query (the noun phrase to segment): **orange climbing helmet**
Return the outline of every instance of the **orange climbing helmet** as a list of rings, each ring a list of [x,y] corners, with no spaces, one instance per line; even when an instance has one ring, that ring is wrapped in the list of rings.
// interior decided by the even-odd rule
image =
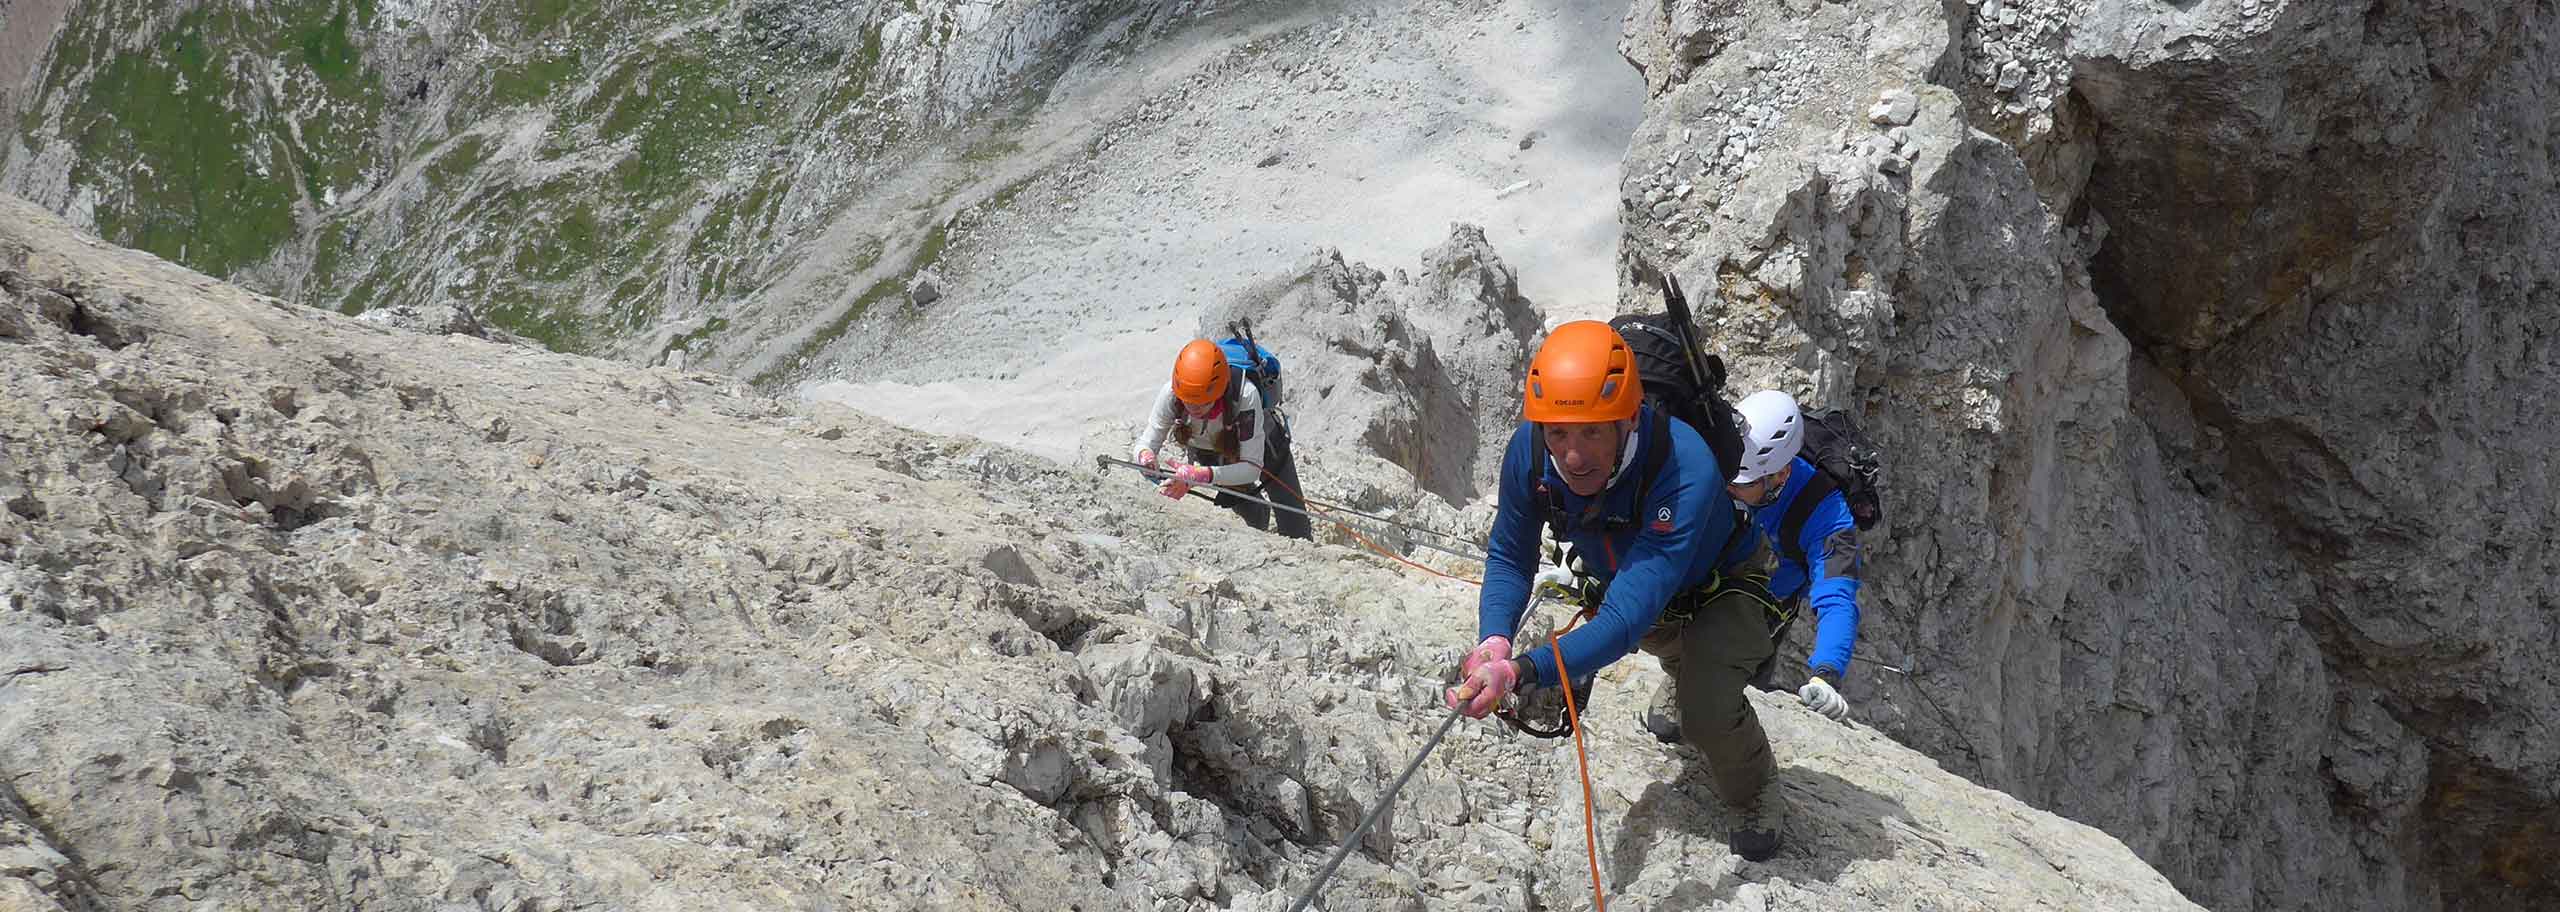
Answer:
[[[1172,388],[1178,400],[1193,405],[1205,405],[1219,400],[1228,390],[1231,371],[1224,352],[1217,343],[1204,339],[1195,339],[1184,347],[1178,355],[1172,376]]]
[[[1525,379],[1523,419],[1539,423],[1597,423],[1624,420],[1636,416],[1642,399],[1641,381],[1628,345],[1612,327],[1599,321],[1584,320],[1565,323],[1552,331],[1532,358]]]

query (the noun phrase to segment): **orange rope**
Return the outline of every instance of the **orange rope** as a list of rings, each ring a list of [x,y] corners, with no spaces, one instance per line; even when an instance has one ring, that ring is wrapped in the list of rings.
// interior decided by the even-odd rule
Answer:
[[[1595,615],[1597,610],[1587,607],[1570,618],[1564,626],[1551,632],[1550,646],[1557,663],[1562,687],[1573,733],[1585,803],[1586,846],[1591,870],[1596,912],[1605,912],[1606,906],[1596,849],[1596,826],[1593,791],[1588,771],[1588,761],[1570,674],[1565,665],[1560,645],[1561,637],[1584,620]]]

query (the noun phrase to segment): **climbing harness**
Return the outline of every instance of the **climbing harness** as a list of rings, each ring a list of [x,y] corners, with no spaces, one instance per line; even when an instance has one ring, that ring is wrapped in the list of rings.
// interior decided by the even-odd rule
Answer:
[[[1544,739],[1562,738],[1574,733],[1568,704],[1587,708],[1597,673],[1587,673],[1570,680],[1570,697],[1565,692],[1567,688],[1525,685],[1513,695],[1513,699],[1494,714],[1498,719],[1514,730],[1529,736]],[[1593,612],[1580,592],[1567,591],[1559,598],[1565,604],[1578,610],[1577,618],[1590,616]],[[1554,590],[1542,588],[1541,596]]]

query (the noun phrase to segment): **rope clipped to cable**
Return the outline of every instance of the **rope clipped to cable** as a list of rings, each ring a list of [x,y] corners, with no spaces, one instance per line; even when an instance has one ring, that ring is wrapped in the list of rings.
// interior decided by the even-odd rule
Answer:
[[[1381,546],[1348,522],[1332,517],[1327,510],[1327,516],[1308,511],[1305,515],[1332,523],[1371,551],[1432,575],[1481,587],[1482,581],[1448,573],[1409,559]],[[1254,464],[1264,477],[1280,485],[1303,503],[1316,508],[1316,502],[1308,500],[1302,492],[1275,473],[1258,464]],[[1433,547],[1427,544],[1416,542],[1425,547]],[[1446,548],[1434,548],[1449,553]]]
[[[1221,495],[1234,497],[1330,523],[1342,529],[1368,550],[1400,563],[1436,576],[1473,585],[1481,585],[1481,581],[1448,573],[1411,560],[1380,545],[1362,533],[1358,527],[1338,518],[1227,488],[1213,486]],[[1138,469],[1143,472],[1160,473],[1162,469],[1107,456],[1096,456],[1095,461],[1098,468],[1121,466]],[[1482,560],[1485,555],[1466,553],[1426,541],[1416,540],[1413,545],[1467,560]],[[1246,462],[1281,484],[1295,496],[1298,490],[1259,465]],[[1193,495],[1207,497],[1195,489]]]

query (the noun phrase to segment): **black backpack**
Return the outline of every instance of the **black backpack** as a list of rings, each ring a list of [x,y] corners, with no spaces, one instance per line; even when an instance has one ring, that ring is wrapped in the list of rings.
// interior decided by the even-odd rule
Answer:
[[[1720,357],[1702,353],[1694,362],[1688,355],[1689,345],[1677,328],[1686,322],[1671,315],[1632,314],[1615,317],[1609,323],[1628,344],[1635,361],[1647,401],[1664,413],[1682,420],[1705,439],[1722,470],[1730,474],[1739,463],[1744,445],[1738,420],[1730,404],[1721,396],[1726,374]]]
[[[1798,543],[1805,525],[1822,500],[1835,491],[1842,495],[1857,529],[1871,529],[1881,518],[1880,494],[1882,467],[1881,452],[1866,438],[1846,412],[1834,409],[1805,415],[1802,457],[1819,470],[1797,494],[1780,524],[1777,544],[1789,559],[1801,565],[1807,560]]]
[[[1662,273],[1660,282],[1669,313],[1661,315],[1629,314],[1613,318],[1609,325],[1628,343],[1647,403],[1654,406],[1658,421],[1642,430],[1658,441],[1667,441],[1668,427],[1658,419],[1667,416],[1682,420],[1705,439],[1723,472],[1730,474],[1740,459],[1744,447],[1738,419],[1721,392],[1727,375],[1720,357],[1701,351],[1693,339],[1689,306],[1676,279]],[[1540,507],[1551,537],[1562,541],[1566,516],[1562,494],[1540,485]],[[1659,444],[1650,448],[1638,479],[1639,489],[1633,502],[1638,512],[1643,508],[1651,481],[1658,475],[1671,447]],[[1543,479],[1547,455],[1541,434],[1532,429],[1530,455],[1533,478]],[[1604,528],[1634,523],[1639,516],[1612,516],[1601,518]]]

